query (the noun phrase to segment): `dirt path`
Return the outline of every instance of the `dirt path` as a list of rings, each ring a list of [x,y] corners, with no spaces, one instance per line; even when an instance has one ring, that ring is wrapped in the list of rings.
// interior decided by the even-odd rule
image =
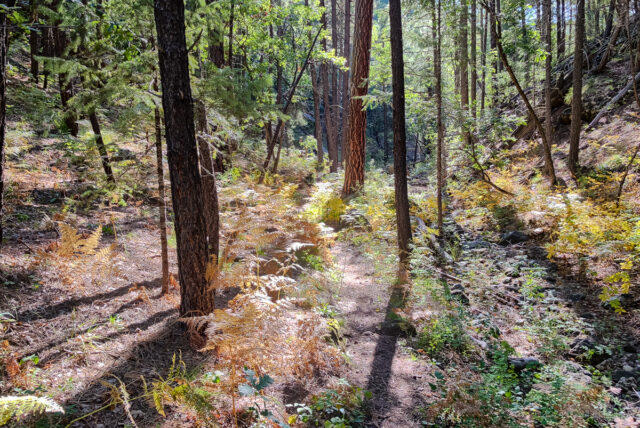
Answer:
[[[427,369],[423,363],[413,359],[399,344],[401,331],[388,316],[402,301],[401,291],[376,279],[371,260],[367,259],[356,249],[344,243],[339,242],[331,249],[337,264],[343,273],[343,280],[337,292],[336,306],[344,318],[346,326],[347,353],[351,360],[349,366],[347,377],[351,383],[371,392],[374,396],[369,401],[370,419],[366,426],[371,427],[409,427],[420,426],[419,420],[416,410],[422,406],[423,384],[420,380],[426,375]]]

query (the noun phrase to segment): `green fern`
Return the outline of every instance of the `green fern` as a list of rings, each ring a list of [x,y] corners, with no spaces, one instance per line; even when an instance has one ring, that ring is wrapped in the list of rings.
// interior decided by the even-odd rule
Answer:
[[[48,398],[33,396],[6,396],[0,398],[0,426],[7,424],[11,419],[20,420],[26,417],[35,417],[40,416],[46,413],[64,413],[64,409],[54,401]]]

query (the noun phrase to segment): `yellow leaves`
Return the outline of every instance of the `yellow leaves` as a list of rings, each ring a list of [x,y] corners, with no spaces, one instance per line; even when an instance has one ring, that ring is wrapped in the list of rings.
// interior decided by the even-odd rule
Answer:
[[[321,220],[329,224],[337,224],[340,220],[340,216],[346,212],[346,206],[340,197],[332,197],[325,203],[322,211],[322,215]]]

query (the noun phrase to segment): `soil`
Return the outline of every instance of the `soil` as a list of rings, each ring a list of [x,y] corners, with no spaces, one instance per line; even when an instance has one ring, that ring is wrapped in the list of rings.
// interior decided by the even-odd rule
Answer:
[[[372,393],[372,397],[367,403],[369,416],[367,427],[409,427],[420,426],[419,416],[413,413],[422,406],[425,396],[422,378],[427,376],[427,368],[424,362],[413,358],[402,345],[402,331],[391,319],[390,315],[394,309],[402,305],[404,289],[377,280],[370,262],[357,249],[342,242],[337,242],[331,250],[344,276],[336,295],[336,306],[345,319],[347,344],[346,348],[349,359],[348,381]]]

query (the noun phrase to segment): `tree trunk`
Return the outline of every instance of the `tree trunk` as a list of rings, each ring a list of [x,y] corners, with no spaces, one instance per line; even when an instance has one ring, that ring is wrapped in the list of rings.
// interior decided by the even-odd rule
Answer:
[[[408,264],[411,240],[411,227],[409,213],[406,156],[405,102],[404,71],[401,8],[401,0],[390,0],[389,5],[392,72],[393,106],[393,130],[394,152],[394,180],[397,229],[400,263],[406,268]]]
[[[182,316],[208,314],[214,310],[214,295],[209,289],[206,278],[206,269],[208,261],[207,238],[204,208],[202,198],[202,185],[198,165],[198,153],[196,143],[185,33],[184,4],[182,0],[154,0],[154,11],[159,47],[159,62],[161,74],[167,145],[167,151],[171,183],[176,235],[181,296],[180,312]]]
[[[441,9],[440,0],[433,0],[432,22],[434,23],[432,29],[434,52],[434,65],[435,87],[436,107],[437,111],[436,118],[437,131],[436,160],[437,188],[437,225],[439,233],[439,238],[442,240],[444,236],[443,214],[444,170],[444,133],[443,114],[442,85],[441,60]]]
[[[486,65],[487,49],[488,27],[488,14],[485,10],[483,21],[482,39],[481,44],[481,108],[481,112],[483,112],[485,108],[486,94]],[[482,16],[482,8],[481,10],[481,18]]]
[[[229,23],[229,36],[228,59],[228,66],[233,68],[233,44],[234,24],[235,4],[235,0],[231,0],[231,5]]]
[[[460,35],[460,90],[461,110],[462,116],[461,125],[463,140],[466,147],[470,144],[469,131],[467,124],[467,120],[469,105],[469,97],[468,46],[468,7],[467,0],[461,0],[460,5],[461,9],[459,25]]]
[[[613,27],[613,23],[615,10],[615,0],[610,0],[608,11],[606,17],[604,36],[605,39],[609,37],[611,33]]]
[[[386,167],[389,159],[388,145],[387,136],[387,104],[383,102],[383,151],[384,149],[383,157],[383,161]],[[386,93],[386,88],[384,84],[382,89]]]
[[[64,118],[66,126],[72,136],[77,136],[79,131],[75,113],[68,108],[68,102],[73,96],[73,86],[71,81],[67,81],[67,77],[66,73],[60,73],[58,77],[61,103],[64,113]],[[56,24],[53,28],[53,44],[54,46],[53,53],[55,57],[62,58],[65,54],[68,43],[67,35]]]
[[[546,175],[550,178],[552,185],[555,185],[557,181],[551,153],[551,148],[553,140],[552,125],[551,84],[552,47],[551,23],[552,7],[551,0],[543,0],[543,14],[544,36],[546,48],[545,65],[545,128],[547,144],[543,147],[544,151]]]
[[[215,179],[215,173],[214,164],[208,141],[205,136],[208,134],[208,127],[206,109],[205,104],[200,100],[195,100],[195,113],[196,137],[198,148],[200,168],[200,172],[202,183],[202,197],[205,216],[210,262],[217,263],[219,251],[219,215],[217,191]]]
[[[373,0],[356,0],[355,13],[354,48],[351,64],[351,95],[349,111],[349,121],[348,130],[349,136],[346,162],[345,167],[345,178],[343,190],[343,195],[348,196],[353,194],[364,185],[366,126],[366,112],[363,108],[364,104],[361,97],[368,93],[368,81],[370,65],[370,58],[373,10]]]
[[[343,71],[342,94],[342,107],[343,111],[342,122],[342,154],[343,164],[346,168],[348,150],[349,134],[348,130],[349,120],[350,96],[350,91],[349,78],[350,74],[349,70]],[[344,55],[346,59],[346,67],[349,68],[351,61],[350,45],[351,27],[351,0],[345,0],[345,4],[344,17],[345,21],[344,36]]]
[[[339,164],[339,137],[341,130],[340,122],[338,90],[338,75],[339,71],[337,65],[331,65],[331,106],[332,122],[334,125],[334,131],[336,150],[336,171]],[[337,14],[337,0],[331,0],[331,9],[332,47],[336,56],[338,52]]]
[[[574,51],[573,88],[570,135],[570,143],[568,161],[568,167],[574,177],[577,176],[579,165],[579,148],[582,120],[582,83],[583,61],[584,34],[585,22],[585,0],[577,0],[577,9]]]
[[[320,66],[321,79],[323,90],[324,112],[326,134],[327,138],[328,153],[330,164],[330,172],[336,172],[338,163],[338,152],[336,123],[334,123],[334,117],[333,108],[330,99],[329,65],[329,64],[324,61]],[[326,17],[326,13],[323,13],[321,20],[322,26],[325,30],[327,28]],[[328,51],[326,39],[322,39],[322,45],[323,49],[326,53]],[[324,0],[320,0],[320,6],[324,8]]]
[[[534,123],[540,135],[545,156],[551,159],[551,147],[546,137],[546,133],[537,115],[526,94],[522,88],[514,72],[509,63],[502,45],[502,39],[501,24],[492,11],[488,10],[487,12],[491,15],[492,20],[494,20],[495,24],[491,29],[496,41],[499,56],[508,74],[520,97],[524,103],[531,119]],[[552,185],[555,185],[555,173],[549,177]],[[549,165],[553,165],[552,160]]]
[[[160,110],[157,106],[154,110],[156,147],[157,176],[158,186],[158,195],[159,223],[161,250],[162,280],[162,294],[168,293],[169,289],[169,273],[168,250],[167,236],[166,215],[166,202],[164,176],[162,145],[162,132]],[[157,84],[156,82],[154,90],[157,90]]]
[[[471,0],[471,37],[470,44],[471,42],[470,59],[471,72],[470,95],[471,109],[472,117],[475,119],[477,115],[477,82],[478,78],[477,69],[477,0]]]
[[[315,136],[317,143],[317,157],[318,167],[320,168],[324,161],[323,144],[323,138],[320,108],[320,97],[318,85],[316,67],[314,63],[310,67],[310,74],[312,85],[314,109]]]
[[[207,30],[208,34],[209,44],[207,51],[208,56],[209,60],[218,68],[222,68],[225,64],[224,41],[222,31],[217,27],[212,28],[208,27]],[[214,0],[208,0],[206,4],[211,4]]]
[[[6,77],[8,54],[9,40],[8,19],[6,13],[0,13],[0,245],[2,245],[3,237],[3,229],[2,224],[3,220],[4,196],[4,177],[6,134],[6,91],[7,81]],[[9,1],[7,6],[13,6],[14,1]]]
[[[29,32],[30,56],[30,71],[35,83],[37,84],[39,80],[39,62],[35,57],[39,55],[40,43],[40,33],[32,29]],[[35,0],[31,0],[31,15],[32,13],[31,19],[34,25],[38,23],[37,4]]]
[[[496,24],[496,17],[495,19],[496,11],[495,0],[490,0],[489,3],[490,12],[489,15],[490,39],[490,47],[492,53],[496,51],[496,32],[495,28]],[[492,99],[492,108],[497,104],[497,83],[498,59],[492,64],[491,77],[491,82],[493,94]]]
[[[110,163],[110,161],[107,150],[102,137],[99,122],[95,110],[89,114],[90,123],[95,136],[95,140],[98,151],[101,158],[101,162],[108,182],[115,183],[115,179],[113,173]]]

